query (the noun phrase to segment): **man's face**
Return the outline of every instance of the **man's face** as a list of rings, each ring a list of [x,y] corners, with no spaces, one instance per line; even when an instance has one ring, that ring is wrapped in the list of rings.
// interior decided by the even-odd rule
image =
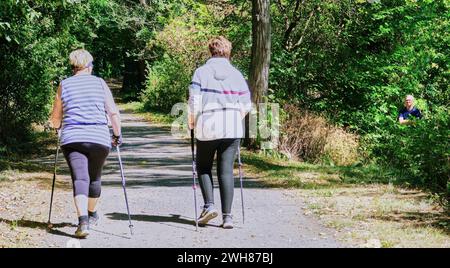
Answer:
[[[409,108],[413,106],[413,98],[409,97],[408,96],[405,100],[405,107]]]

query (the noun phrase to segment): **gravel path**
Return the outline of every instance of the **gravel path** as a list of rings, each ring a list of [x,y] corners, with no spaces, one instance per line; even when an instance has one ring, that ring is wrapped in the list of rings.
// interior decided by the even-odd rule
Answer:
[[[124,140],[125,144],[120,148],[127,181],[127,188],[135,235],[130,236],[127,217],[116,152],[112,150],[104,170],[102,196],[98,210],[101,216],[101,220],[98,226],[92,228],[91,235],[86,239],[80,240],[72,238],[75,228],[76,216],[70,190],[56,189],[55,210],[52,221],[56,225],[45,238],[45,244],[52,247],[80,246],[85,247],[230,247],[343,247],[334,239],[335,231],[325,228],[312,218],[303,214],[301,200],[295,190],[270,189],[264,188],[257,180],[246,178],[244,185],[244,194],[246,210],[246,223],[242,223],[240,191],[237,177],[233,209],[235,228],[231,230],[225,230],[219,227],[221,223],[220,216],[212,221],[210,225],[195,231],[191,165],[189,141],[172,137],[168,128],[147,123],[133,115],[122,111]],[[58,180],[69,181],[67,166],[61,156],[59,162],[60,167]],[[219,190],[215,189],[217,207],[220,207]],[[197,190],[198,206],[202,205],[201,192]],[[43,162],[48,165],[54,159],[50,156]]]

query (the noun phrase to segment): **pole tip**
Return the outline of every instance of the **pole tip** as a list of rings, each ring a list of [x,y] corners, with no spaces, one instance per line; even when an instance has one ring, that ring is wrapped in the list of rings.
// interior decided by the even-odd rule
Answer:
[[[47,224],[48,229],[52,229],[53,228],[53,224],[49,222]]]
[[[134,235],[134,232],[133,227],[134,229],[133,225],[131,225],[129,226],[131,235]]]

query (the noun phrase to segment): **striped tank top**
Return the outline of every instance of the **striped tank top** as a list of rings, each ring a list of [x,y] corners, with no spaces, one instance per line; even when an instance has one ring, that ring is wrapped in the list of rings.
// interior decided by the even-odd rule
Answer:
[[[109,131],[107,114],[105,108],[105,92],[103,87],[101,78],[88,74],[69,77],[61,82],[61,97],[63,108],[63,113],[61,139],[61,145],[78,142],[87,142],[100,144],[111,148],[110,132]]]

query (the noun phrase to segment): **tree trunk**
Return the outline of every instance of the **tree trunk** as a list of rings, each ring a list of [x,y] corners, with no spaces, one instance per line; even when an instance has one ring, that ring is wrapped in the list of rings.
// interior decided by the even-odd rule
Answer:
[[[251,62],[249,76],[249,84],[252,94],[252,100],[256,105],[263,101],[263,97],[267,95],[270,59],[271,53],[271,37],[270,14],[269,10],[270,8],[270,0],[252,0],[252,41]]]
[[[270,0],[252,0],[252,40],[251,63],[249,70],[249,85],[252,95],[252,101],[256,106],[257,109],[259,103],[263,102],[268,90],[270,57],[271,57],[271,36],[270,13]],[[248,135],[244,143],[247,148],[257,148],[256,139],[250,139],[249,139]],[[246,129],[249,130],[249,121],[247,115],[246,122]]]

